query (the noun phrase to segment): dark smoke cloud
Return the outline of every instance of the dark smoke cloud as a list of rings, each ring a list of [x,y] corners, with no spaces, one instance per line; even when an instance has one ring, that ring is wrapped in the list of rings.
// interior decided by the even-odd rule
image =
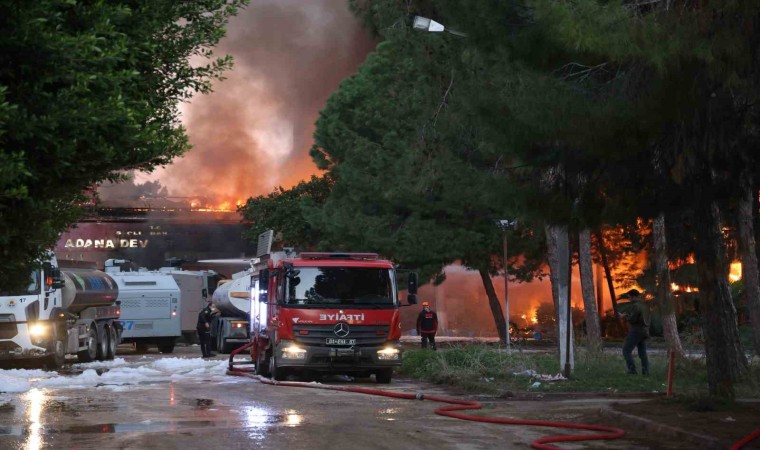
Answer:
[[[217,54],[231,53],[235,59],[235,67],[226,75],[227,79],[216,84],[213,94],[195,97],[192,103],[183,107],[184,122],[194,148],[169,166],[141,179],[156,179],[175,196],[203,196],[231,202],[270,192],[278,185],[290,187],[318,172],[308,154],[318,113],[341,80],[354,73],[374,44],[348,9],[346,0],[253,0],[249,6],[230,22],[227,35],[216,50]]]

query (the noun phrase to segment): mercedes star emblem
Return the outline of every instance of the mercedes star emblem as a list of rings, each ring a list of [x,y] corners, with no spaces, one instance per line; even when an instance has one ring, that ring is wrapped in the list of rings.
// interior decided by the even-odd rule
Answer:
[[[334,330],[334,334],[337,336],[342,338],[347,336],[349,333],[349,326],[348,324],[344,322],[340,322],[335,325]]]

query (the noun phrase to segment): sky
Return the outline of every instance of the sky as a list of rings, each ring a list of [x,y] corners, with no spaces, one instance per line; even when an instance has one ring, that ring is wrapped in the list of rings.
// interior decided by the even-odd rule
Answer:
[[[326,101],[342,80],[354,73],[374,46],[368,34],[348,9],[347,0],[252,0],[248,7],[230,20],[226,36],[214,50],[218,55],[231,54],[235,60],[235,67],[226,73],[226,80],[214,84],[214,93],[196,96],[189,104],[182,105],[183,122],[194,148],[171,164],[150,174],[138,174],[135,182],[158,181],[174,197],[204,197],[216,205],[227,202],[231,206],[250,197],[269,193],[277,186],[288,188],[319,172],[309,156],[315,122]]]

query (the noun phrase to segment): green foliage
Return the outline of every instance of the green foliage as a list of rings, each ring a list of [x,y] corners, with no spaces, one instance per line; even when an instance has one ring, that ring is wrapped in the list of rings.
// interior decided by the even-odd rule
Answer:
[[[97,2],[79,2],[64,0],[43,0],[31,2],[2,3],[0,10],[3,33],[0,37],[0,241],[0,286],[6,288],[24,283],[30,266],[80,214],[81,193],[100,181],[118,179],[120,171],[137,169],[149,171],[170,161],[190,148],[179,121],[177,105],[197,92],[209,92],[211,81],[232,65],[230,56],[215,58],[210,48],[223,36],[226,22],[247,0],[191,2],[166,0]]]
[[[455,261],[494,273],[499,269],[502,237],[495,220],[514,216],[515,201],[503,176],[503,167],[514,158],[500,151],[482,135],[479,115],[475,115],[465,100],[471,95],[482,95],[482,63],[465,53],[462,39],[420,34],[411,31],[403,10],[395,2],[373,2],[358,9],[385,39],[369,57],[357,75],[343,82],[319,116],[312,155],[318,164],[335,175],[335,187],[322,209],[313,211],[309,218],[317,228],[324,230],[323,245],[339,248],[369,248],[393,258],[404,266],[418,268],[425,279]],[[510,268],[510,273],[526,281],[541,273],[540,264],[543,260],[543,232],[536,233],[526,219],[526,226],[510,232],[512,255],[530,255]]]
[[[308,222],[304,215],[307,210],[320,208],[324,203],[332,188],[333,182],[332,176],[328,173],[321,177],[312,176],[310,181],[300,183],[296,186],[289,190],[279,187],[269,194],[248,199],[240,209],[244,219],[250,226],[245,233],[246,237],[254,243],[260,234],[271,229],[277,232],[282,245],[295,247],[301,250],[319,250],[321,233]]]
[[[570,379],[565,381],[543,382],[536,389],[531,386],[537,380],[525,371],[533,371],[538,374],[555,375],[560,372],[558,358],[554,352],[505,354],[503,350],[485,345],[469,345],[447,349],[440,349],[436,352],[429,350],[409,350],[404,353],[403,374],[441,384],[451,385],[473,391],[501,394],[507,391],[546,392],[586,392],[590,393],[655,392],[664,393],[667,382],[667,358],[665,354],[650,352],[650,377],[625,375],[625,364],[619,352],[598,354],[577,349],[575,368]],[[674,392],[681,397],[705,396],[707,389],[707,379],[704,359],[677,359]],[[748,371],[737,387],[738,396],[748,398],[757,398],[760,394],[760,368],[755,363]]]

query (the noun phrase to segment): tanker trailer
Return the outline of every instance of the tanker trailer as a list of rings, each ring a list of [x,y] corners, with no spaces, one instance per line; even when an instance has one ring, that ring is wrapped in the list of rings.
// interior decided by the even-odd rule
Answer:
[[[221,353],[228,353],[250,341],[249,323],[250,317],[251,281],[251,270],[233,274],[233,280],[221,280],[213,294],[213,301],[220,314],[213,319],[211,326],[211,346]]]
[[[0,292],[0,360],[6,364],[25,359],[39,359],[49,368],[61,367],[67,354],[76,354],[80,362],[113,359],[121,332],[117,299],[119,294],[117,283],[107,273],[94,269],[93,265],[78,264],[61,269],[55,257],[51,256],[41,267],[30,272],[29,285],[18,292]]]

